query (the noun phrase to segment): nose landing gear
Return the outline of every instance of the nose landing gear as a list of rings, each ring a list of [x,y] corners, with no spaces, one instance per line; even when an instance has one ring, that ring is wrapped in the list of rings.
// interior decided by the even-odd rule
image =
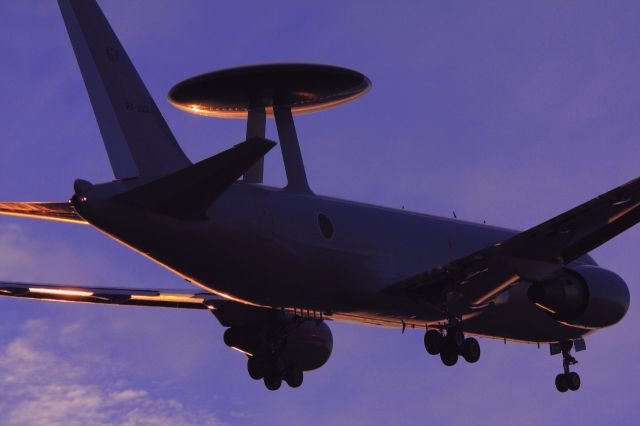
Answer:
[[[570,372],[570,366],[578,363],[578,361],[569,353],[574,346],[574,342],[570,341],[563,341],[556,345],[551,347],[552,354],[559,349],[563,357],[563,368],[564,372],[557,375],[555,380],[555,384],[558,391],[563,393],[567,391],[567,390],[576,391],[580,388],[581,382],[580,376],[575,372]],[[576,342],[576,350],[579,350],[579,345],[583,347],[584,345],[584,341]]]

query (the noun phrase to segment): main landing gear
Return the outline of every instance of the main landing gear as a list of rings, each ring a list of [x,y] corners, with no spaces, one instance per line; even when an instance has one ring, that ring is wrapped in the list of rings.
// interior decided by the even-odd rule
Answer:
[[[448,366],[452,366],[457,363],[459,355],[462,355],[465,360],[470,363],[474,363],[478,361],[480,357],[480,347],[478,341],[474,338],[466,338],[461,330],[456,326],[447,329],[446,335],[443,335],[440,331],[432,329],[427,330],[424,339],[424,346],[428,353],[432,355],[439,355],[444,365]]]
[[[288,358],[285,350],[289,333],[299,326],[301,321],[282,324],[273,323],[259,328],[242,331],[237,328],[231,327],[225,331],[224,340],[228,346],[244,348],[252,351],[253,355],[248,355],[247,368],[250,377],[256,380],[263,380],[266,388],[273,391],[278,390],[284,380],[292,389],[301,386],[303,379],[303,371],[296,362]]]
[[[564,341],[559,343],[559,348],[563,357],[563,368],[564,372],[556,376],[555,383],[557,390],[563,393],[568,390],[575,391],[579,389],[581,384],[580,376],[575,372],[570,372],[570,366],[576,364],[577,360],[569,353],[575,344],[571,341]]]
[[[247,367],[249,375],[255,380],[263,380],[267,389],[274,391],[280,388],[283,380],[291,387],[294,388],[301,386],[303,379],[303,371],[294,364],[287,364],[284,358],[280,355],[273,354],[269,356],[257,354],[248,358]]]

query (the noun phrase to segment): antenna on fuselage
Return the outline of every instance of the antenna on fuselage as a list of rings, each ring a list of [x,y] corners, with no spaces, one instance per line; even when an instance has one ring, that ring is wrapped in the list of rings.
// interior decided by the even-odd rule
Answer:
[[[247,118],[247,139],[265,137],[266,118],[273,116],[276,124],[287,178],[287,190],[302,193],[311,193],[307,179],[293,116],[297,114],[315,112],[346,103],[361,96],[371,88],[370,80],[362,74],[345,68],[324,65],[289,63],[248,66],[212,72],[191,78],[176,85],[169,91],[169,100],[174,106],[194,114],[225,118]],[[262,158],[244,174],[243,181],[251,183],[263,183],[264,162]]]

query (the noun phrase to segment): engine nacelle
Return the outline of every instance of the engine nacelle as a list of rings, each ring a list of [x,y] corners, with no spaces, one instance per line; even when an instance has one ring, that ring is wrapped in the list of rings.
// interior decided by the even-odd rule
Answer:
[[[539,307],[545,310],[556,320],[585,328],[600,328],[610,326],[621,320],[625,315],[628,309],[630,301],[630,295],[626,283],[615,273],[606,269],[591,265],[582,265],[565,269],[557,276],[551,279],[534,283],[528,288],[528,298]]]
[[[272,347],[282,343],[282,354],[288,363],[295,363],[303,372],[319,368],[326,363],[332,353],[333,341],[331,330],[323,321],[309,320],[292,326],[288,323],[292,319],[281,319],[282,322],[268,321],[229,328],[224,335],[224,340],[227,345],[241,350],[249,354],[254,355],[267,351]]]

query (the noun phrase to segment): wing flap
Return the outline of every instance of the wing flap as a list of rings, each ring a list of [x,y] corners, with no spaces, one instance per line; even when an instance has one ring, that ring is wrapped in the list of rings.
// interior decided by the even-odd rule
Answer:
[[[80,224],[88,224],[77,212],[71,202],[0,202],[0,215],[5,215],[23,217],[27,217],[50,220],[73,223]]]

